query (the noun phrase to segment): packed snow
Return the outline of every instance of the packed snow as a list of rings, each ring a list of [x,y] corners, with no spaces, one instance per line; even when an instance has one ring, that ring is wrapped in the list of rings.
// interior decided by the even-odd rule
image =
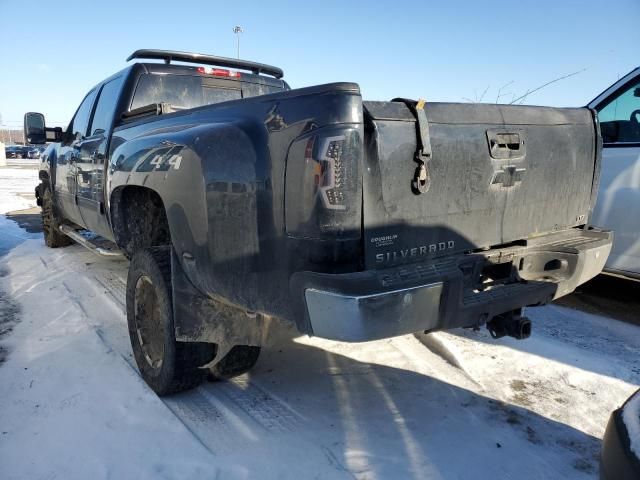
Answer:
[[[532,338],[523,342],[510,339],[492,340],[487,333],[460,330],[357,344],[340,343],[301,336],[288,326],[275,326],[254,371],[230,381],[205,384],[195,390],[160,400],[139,377],[130,349],[124,307],[127,262],[102,259],[76,245],[60,249],[46,249],[41,234],[27,233],[11,220],[0,217],[0,277],[0,468],[2,479],[212,478],[503,479],[597,478],[600,441],[610,414],[640,385],[640,327],[554,305],[528,310],[534,326]],[[0,168],[0,213],[34,205],[28,197],[38,179],[31,169]]]

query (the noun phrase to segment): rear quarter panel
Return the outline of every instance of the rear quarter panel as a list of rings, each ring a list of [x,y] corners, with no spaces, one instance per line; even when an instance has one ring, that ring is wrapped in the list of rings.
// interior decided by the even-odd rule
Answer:
[[[285,162],[290,143],[301,134],[328,124],[362,122],[361,101],[357,84],[335,84],[291,91],[214,105],[145,120],[115,129],[111,145],[107,187],[112,202],[117,190],[132,185],[150,188],[160,195],[167,213],[172,240],[179,260],[188,278],[201,293],[249,309],[285,317],[289,314],[288,285],[290,272],[305,268],[305,256],[296,251],[300,246],[287,237],[284,228],[284,200]],[[181,156],[178,168],[173,154]]]

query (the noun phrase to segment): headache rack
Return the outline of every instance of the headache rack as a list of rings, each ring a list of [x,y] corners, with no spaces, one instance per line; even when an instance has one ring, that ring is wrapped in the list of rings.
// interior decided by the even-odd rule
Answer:
[[[248,70],[255,74],[267,74],[279,79],[283,77],[283,72],[280,68],[268,65],[250,61],[210,55],[186,52],[150,49],[140,49],[132,53],[127,59],[127,61],[134,59],[159,59],[164,60],[166,64],[176,61],[214,66],[235,68]]]

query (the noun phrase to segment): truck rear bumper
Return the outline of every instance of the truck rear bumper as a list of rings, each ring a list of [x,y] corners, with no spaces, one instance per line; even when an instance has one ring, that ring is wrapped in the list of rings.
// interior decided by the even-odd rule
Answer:
[[[310,288],[305,291],[306,304],[314,335],[320,337],[348,341],[360,341],[375,338],[382,338],[399,334],[394,332],[415,332],[427,329],[429,319],[438,318],[440,302],[443,286],[442,282],[428,284],[385,292],[361,295],[349,295]]]
[[[541,305],[573,291],[578,286],[601,272],[611,248],[613,233],[606,231],[573,229],[528,240],[526,245],[515,245],[391,268],[342,274],[326,274],[300,271],[291,277],[290,287],[301,314],[298,327],[302,332],[328,339],[355,342],[385,338],[411,333],[481,325],[498,315],[524,307]],[[478,288],[480,278],[489,279]]]

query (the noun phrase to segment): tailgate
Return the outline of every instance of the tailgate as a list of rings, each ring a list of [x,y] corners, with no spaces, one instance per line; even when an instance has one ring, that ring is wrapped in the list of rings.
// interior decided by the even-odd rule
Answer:
[[[363,181],[363,224],[367,267],[381,267],[518,241],[549,232],[585,224],[590,210],[596,155],[596,132],[591,112],[587,109],[563,109],[540,107],[479,104],[428,103],[425,108],[429,125],[432,155],[427,167],[431,180],[428,192],[417,195],[412,192],[411,184],[417,164],[414,160],[417,140],[415,117],[406,104],[395,102],[364,102],[366,137],[365,170]]]

